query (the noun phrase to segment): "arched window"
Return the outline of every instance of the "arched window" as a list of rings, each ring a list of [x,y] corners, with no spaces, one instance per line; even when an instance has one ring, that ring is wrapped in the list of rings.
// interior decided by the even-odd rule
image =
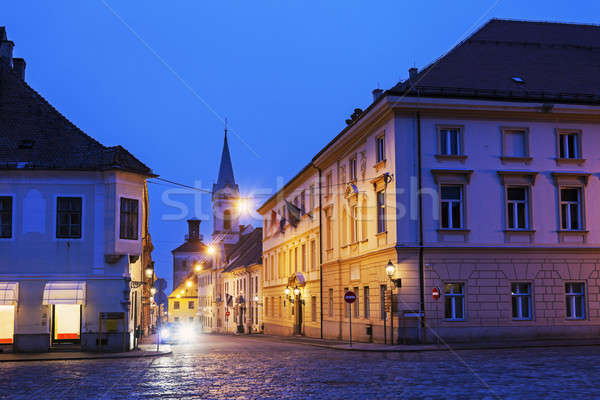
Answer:
[[[231,212],[230,210],[226,210],[224,211],[223,220],[223,227],[225,231],[231,230],[232,224],[232,219]]]

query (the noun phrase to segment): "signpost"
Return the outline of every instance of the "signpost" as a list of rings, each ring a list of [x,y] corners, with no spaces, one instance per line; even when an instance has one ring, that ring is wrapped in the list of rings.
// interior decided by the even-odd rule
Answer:
[[[352,291],[347,291],[344,295],[344,299],[346,303],[351,304],[355,302],[356,298],[356,294]],[[351,321],[352,315],[352,311],[350,308],[349,317],[349,342],[351,348],[352,346],[352,326]]]
[[[440,292],[439,288],[435,287],[432,290],[432,296],[434,300],[438,300],[440,297]]]
[[[164,291],[167,287],[167,281],[163,278],[159,278],[154,281],[153,285],[157,290],[154,296],[155,304],[156,302],[158,310],[157,323],[157,343],[157,351],[159,351],[160,345],[160,339],[162,318],[161,311],[161,305],[167,305],[168,299]]]

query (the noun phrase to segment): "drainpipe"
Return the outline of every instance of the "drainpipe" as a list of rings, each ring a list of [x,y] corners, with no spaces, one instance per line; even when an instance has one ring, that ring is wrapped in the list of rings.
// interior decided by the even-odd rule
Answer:
[[[423,316],[420,321],[422,336],[421,340],[425,338],[425,303],[424,280],[424,251],[423,228],[423,210],[422,187],[422,155],[421,132],[421,118],[420,111],[417,111],[416,115],[417,129],[418,170],[418,207],[419,229],[419,279],[420,301],[420,312]]]
[[[323,339],[324,338],[323,329],[323,273],[322,266],[323,262],[322,239],[322,177],[322,170],[313,163],[312,166],[318,170],[318,190],[319,224],[319,265],[320,299],[320,338]]]

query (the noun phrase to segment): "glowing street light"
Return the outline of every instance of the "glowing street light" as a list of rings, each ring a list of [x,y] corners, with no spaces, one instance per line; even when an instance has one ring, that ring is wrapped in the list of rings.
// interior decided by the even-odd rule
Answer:
[[[181,298],[181,296],[182,295],[178,294],[177,293],[176,298],[180,299],[178,298]]]
[[[182,289],[181,291],[180,289],[180,294],[184,294],[185,291]]]
[[[286,296],[290,294],[290,291],[289,287],[286,287],[284,290],[284,292]]]
[[[200,272],[202,269],[202,263],[196,263],[195,266],[195,270],[196,272]]]
[[[192,285],[192,283],[189,279],[187,282],[186,280],[186,285],[187,287],[191,287]]]
[[[295,287],[294,289],[294,293],[297,297],[300,293],[300,289],[297,287]]]
[[[150,290],[150,292],[152,295],[156,294],[156,288],[152,287]]]
[[[386,267],[386,272],[387,276],[391,279],[395,272],[395,267],[393,263],[392,263],[390,259]]]
[[[210,255],[212,255],[216,253],[216,250],[214,246],[213,245],[209,245],[207,248],[207,253]]]

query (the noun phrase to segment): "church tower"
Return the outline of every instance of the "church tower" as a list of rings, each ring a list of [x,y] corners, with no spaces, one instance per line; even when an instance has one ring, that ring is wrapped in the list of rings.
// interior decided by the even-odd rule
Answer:
[[[227,129],[226,127],[220,166],[217,181],[213,186],[212,193],[213,227],[213,243],[219,246],[222,256],[227,250],[228,245],[232,245],[238,242],[240,236],[239,213],[239,202],[240,196],[238,186],[235,181],[227,138]]]

